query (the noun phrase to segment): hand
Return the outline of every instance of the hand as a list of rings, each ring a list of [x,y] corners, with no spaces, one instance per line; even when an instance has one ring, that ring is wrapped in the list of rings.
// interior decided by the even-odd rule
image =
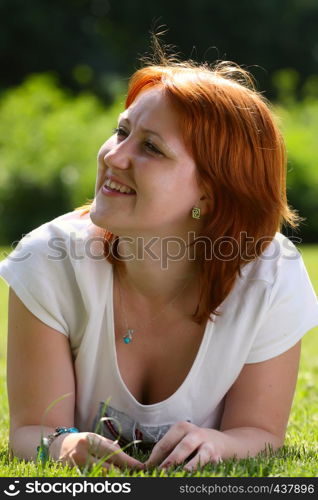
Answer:
[[[76,465],[91,465],[100,462],[101,458],[106,457],[102,467],[108,469],[113,465],[122,468],[128,467],[138,469],[144,469],[144,464],[128,455],[124,452],[119,450],[121,449],[118,443],[95,433],[89,432],[62,434],[54,440],[50,448],[50,454],[53,459],[61,461],[72,466]]]
[[[152,450],[151,454],[144,465],[147,467],[160,464],[159,467],[164,468],[174,465],[178,465],[184,461],[195,452],[197,452],[193,458],[188,462],[184,468],[186,470],[193,470],[199,465],[204,465],[211,462],[217,463],[222,461],[222,456],[225,447],[222,432],[212,429],[202,428],[186,421],[182,421],[173,425],[163,437],[160,441],[158,441]]]

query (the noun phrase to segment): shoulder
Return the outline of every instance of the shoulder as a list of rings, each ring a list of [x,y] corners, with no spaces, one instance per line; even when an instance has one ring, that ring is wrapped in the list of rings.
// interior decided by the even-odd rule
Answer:
[[[256,259],[245,266],[239,281],[241,286],[239,292],[249,290],[250,304],[256,306],[258,310],[262,310],[268,326],[270,317],[272,317],[272,329],[278,328],[281,322],[284,326],[284,331],[287,327],[291,333],[295,327],[304,331],[318,324],[318,304],[317,297],[301,254],[292,241],[281,233],[277,233],[263,253]],[[258,302],[257,296],[261,298]]]
[[[304,263],[300,252],[292,241],[281,233],[277,232],[274,237],[266,248],[257,259],[247,263],[241,268],[241,279],[244,281],[258,281],[266,283],[271,287],[280,279],[283,277],[292,279],[293,275],[296,275],[304,269]]]
[[[101,229],[94,226],[90,218],[89,213],[85,213],[81,210],[75,210],[61,215],[37,227],[25,235],[23,236],[25,237],[42,239],[40,238],[47,238],[51,236],[56,236],[68,238],[74,237],[76,236],[85,238],[92,228]]]
[[[27,264],[30,268],[38,266],[51,267],[57,268],[53,264],[59,261],[59,268],[71,265],[73,267],[78,260],[83,260],[87,255],[94,259],[97,253],[100,260],[104,260],[103,249],[103,240],[104,230],[98,227],[93,224],[88,213],[83,213],[83,210],[75,210],[70,212],[63,214],[39,226],[27,233],[23,235],[14,249],[1,264],[3,266],[13,265],[17,268]]]
[[[50,248],[56,243],[69,249],[72,241],[83,241],[90,237],[103,234],[103,230],[93,224],[88,213],[84,213],[80,210],[75,210],[61,215],[49,221],[44,223],[27,233],[22,235],[23,236],[16,248],[15,251],[23,248],[27,249],[31,247],[35,247],[39,249],[43,247]]]
[[[253,321],[256,327],[252,336],[253,342],[245,363],[256,363],[281,354],[296,344],[302,337],[306,333],[318,324],[318,303],[316,295],[301,254],[291,240],[278,232],[270,244],[258,259],[246,266],[245,275],[241,282],[245,283],[246,289],[250,291],[249,312],[253,306],[255,311]],[[257,296],[262,297],[259,302],[255,301]],[[264,291],[263,296],[260,289]]]
[[[98,304],[101,296],[105,297],[105,290],[109,288],[112,267],[100,250],[100,258],[96,260],[90,247],[85,249],[86,243],[91,236],[94,241],[101,229],[93,225],[88,213],[83,215],[79,210],[64,214],[39,226],[23,236],[15,248],[0,264],[0,275],[17,294],[31,312],[45,323],[56,329],[65,333],[69,332],[72,337],[73,347],[78,341],[79,335],[87,321],[85,314]]]

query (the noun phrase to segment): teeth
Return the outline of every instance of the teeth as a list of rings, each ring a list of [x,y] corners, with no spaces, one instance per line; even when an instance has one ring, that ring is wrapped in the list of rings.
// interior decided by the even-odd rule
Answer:
[[[123,185],[111,180],[112,179],[107,179],[106,183],[104,184],[107,186],[122,193],[132,193],[133,191],[133,190]]]

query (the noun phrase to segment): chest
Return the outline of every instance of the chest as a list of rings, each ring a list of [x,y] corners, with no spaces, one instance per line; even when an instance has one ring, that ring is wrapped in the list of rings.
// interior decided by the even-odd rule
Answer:
[[[192,321],[181,321],[165,325],[162,321],[157,325],[146,328],[135,328],[131,343],[125,344],[123,337],[127,330],[123,323],[122,316],[118,310],[115,314],[115,339],[117,362],[121,377],[127,388],[139,403],[146,405],[158,403],[168,398],[177,391],[184,381],[189,373],[197,355],[204,335],[205,325],[198,325]],[[135,322],[131,322],[132,327],[137,325],[137,317]]]

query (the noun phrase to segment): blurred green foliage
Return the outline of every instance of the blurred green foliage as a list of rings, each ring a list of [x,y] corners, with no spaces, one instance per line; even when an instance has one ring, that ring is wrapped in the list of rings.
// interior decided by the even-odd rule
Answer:
[[[12,88],[2,95],[0,102],[0,244],[9,244],[39,225],[86,202],[94,197],[96,169],[96,156],[99,148],[110,135],[117,122],[118,115],[124,106],[124,98],[122,94],[107,108],[94,96],[88,92],[75,95],[60,87],[55,77],[50,74],[29,76],[19,87]],[[318,101],[314,79],[305,82],[302,101],[297,100],[295,92],[298,76],[294,69],[283,69],[273,76],[280,102],[275,107],[285,139],[289,156],[287,181],[289,202],[306,220],[301,226],[300,233],[293,233],[305,242],[318,242],[318,151],[316,147],[316,138],[318,127]]]
[[[151,2],[147,0],[0,0],[0,65],[7,70],[0,72],[0,88],[7,88],[21,83],[28,74],[56,71],[63,85],[76,91],[90,90],[108,103],[114,94],[109,82],[116,81],[115,75],[130,75],[136,67],[138,56],[149,50],[149,30],[154,27],[167,26],[169,30],[165,39],[169,43],[173,43],[185,58],[205,59],[211,62],[217,59],[231,60],[248,66],[269,98],[276,98],[272,82],[272,73],[284,67],[293,67],[300,75],[299,85],[317,71],[318,51],[317,35],[318,15],[318,0],[163,0]]]
[[[281,70],[274,75],[273,80],[277,88],[279,102],[276,106],[276,113],[280,119],[280,126],[285,139],[288,156],[287,181],[287,189],[289,202],[305,220],[301,223],[300,232],[296,234],[301,237],[304,242],[318,242],[318,157],[317,142],[318,120],[318,79],[316,75],[310,76],[300,90],[302,96],[301,100],[297,99],[297,86],[299,79],[299,74],[293,69],[289,68]]]
[[[118,114],[123,106],[123,98],[119,99],[106,111],[97,98],[86,92],[76,96],[59,87],[54,77],[46,74],[29,76],[21,86],[11,89],[4,94],[0,101],[0,243],[6,244],[15,240],[38,225],[85,202],[89,198],[94,197],[97,152],[102,143],[109,137],[117,123]]]
[[[294,105],[284,109],[279,109],[283,124],[282,128],[287,146],[288,156],[287,186],[290,204],[298,210],[301,216],[306,217],[306,219],[301,225],[301,236],[305,242],[318,242],[318,157],[317,142],[318,120],[318,99],[314,100],[306,100],[302,102],[295,102]]]
[[[162,41],[174,44],[181,58],[192,58],[200,61],[231,60],[246,67],[253,74],[261,91],[276,104],[289,153],[288,174],[288,192],[290,203],[306,219],[299,234],[305,242],[318,241],[318,205],[316,132],[318,124],[318,41],[317,36],[318,0],[196,0],[163,0],[159,2],[117,0],[0,0],[0,63],[2,70],[0,74],[0,244],[8,244],[38,225],[93,198],[94,191],[97,151],[116,123],[118,113],[122,107],[127,78],[140,65],[138,59],[149,51],[149,30],[159,32],[168,29]]]

